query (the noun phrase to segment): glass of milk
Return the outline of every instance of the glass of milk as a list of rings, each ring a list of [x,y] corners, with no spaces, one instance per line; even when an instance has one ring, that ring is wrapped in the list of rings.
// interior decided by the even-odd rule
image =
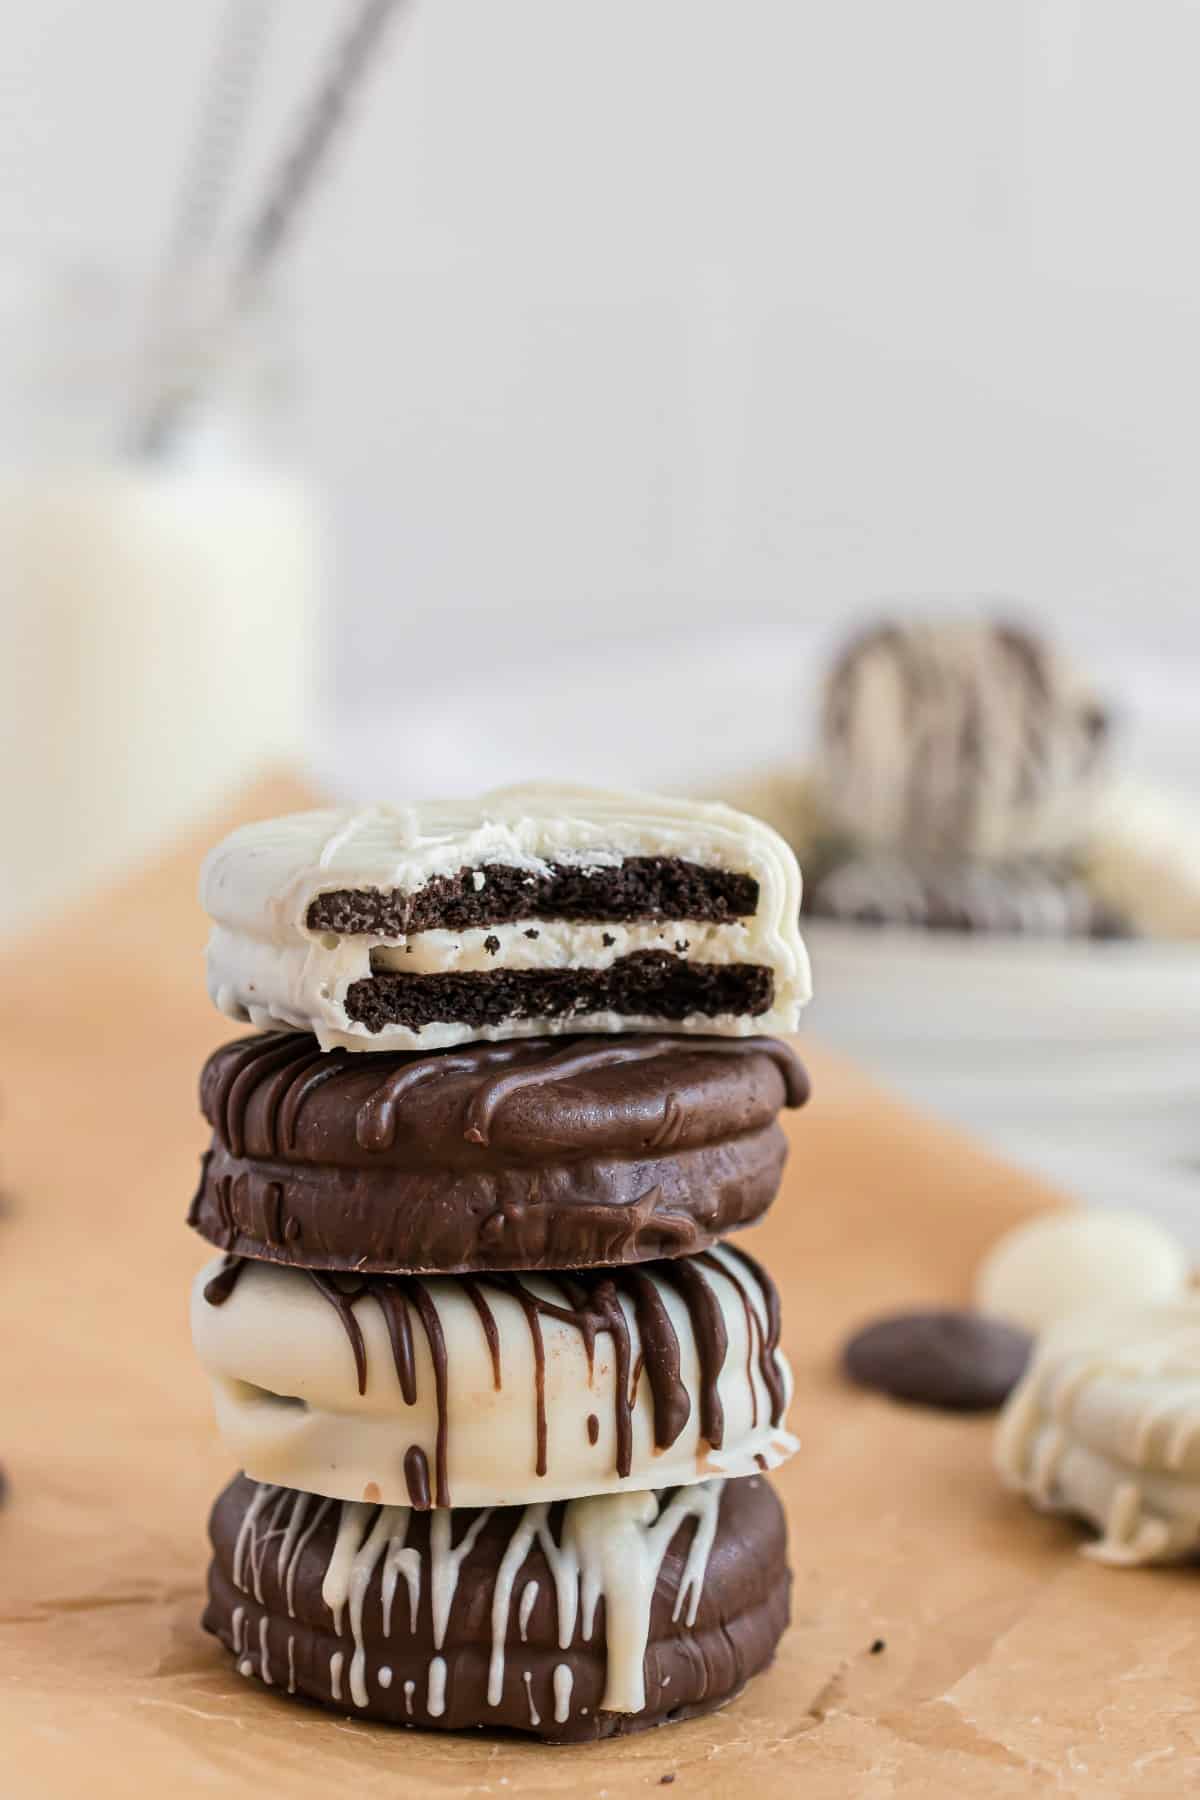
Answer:
[[[114,282],[92,269],[33,276],[28,265],[12,259],[0,271],[0,927],[11,929],[49,916],[160,847],[255,775],[298,760],[303,748],[320,536],[313,494],[290,462],[294,388],[275,324],[260,318],[242,328],[154,454],[137,449],[136,407],[153,386],[137,310]],[[165,355],[182,358],[187,334]]]

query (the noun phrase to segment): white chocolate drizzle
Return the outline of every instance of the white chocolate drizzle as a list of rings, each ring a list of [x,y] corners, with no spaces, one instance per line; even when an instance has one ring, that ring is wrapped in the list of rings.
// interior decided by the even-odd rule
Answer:
[[[472,1549],[484,1525],[491,1516],[491,1508],[480,1511],[456,1548],[451,1547],[453,1513],[441,1508],[430,1514],[431,1604],[434,1645],[438,1650],[442,1648],[462,1564]]]
[[[384,1635],[390,1635],[392,1603],[398,1577],[403,1572],[410,1592],[410,1630],[414,1624],[419,1595],[420,1565],[415,1552],[405,1553],[404,1545],[411,1509],[395,1507],[376,1507],[364,1502],[342,1503],[337,1535],[322,1585],[322,1596],[333,1616],[335,1631],[341,1634],[344,1610],[349,1600],[351,1634],[354,1646],[350,1670],[350,1697],[359,1708],[367,1706],[366,1654],[362,1628],[362,1614],[366,1592],[381,1556],[386,1552],[384,1568]]]
[[[447,1666],[444,1657],[439,1654],[430,1659],[428,1674],[427,1709],[431,1717],[439,1717],[444,1713],[447,1675]]]
[[[994,1451],[999,1472],[1009,1486],[1026,1494],[1035,1506],[1080,1515],[1100,1534],[1084,1553],[1107,1564],[1129,1565],[1191,1556],[1200,1545],[1200,1304],[1189,1299],[1081,1314],[1065,1320],[1042,1337],[1033,1363],[1002,1413]]]
[[[606,1677],[602,1709],[635,1714],[646,1706],[644,1670],[652,1606],[667,1549],[686,1520],[695,1522],[673,1604],[672,1619],[694,1626],[718,1519],[724,1480],[715,1479],[676,1490],[666,1504],[652,1491],[577,1499],[564,1504],[559,1539],[551,1530],[549,1502],[523,1507],[493,1580],[487,1700],[492,1708],[501,1704],[516,1582],[534,1545],[540,1549],[553,1579],[560,1650],[594,1636],[599,1603],[605,1601]],[[348,1669],[349,1698],[359,1709],[368,1705],[367,1652],[363,1627],[364,1601],[380,1564],[384,1637],[392,1636],[394,1591],[402,1576],[408,1589],[408,1631],[416,1631],[422,1580],[422,1554],[406,1542],[412,1509],[343,1501],[336,1536],[321,1585],[338,1636],[346,1625],[353,1646]],[[490,1508],[478,1513],[456,1546],[452,1541],[455,1513],[437,1508],[429,1516],[429,1590],[434,1653],[427,1670],[427,1711],[436,1719],[446,1710],[448,1665],[442,1654],[462,1568],[490,1516]],[[262,1483],[248,1505],[233,1553],[243,1591],[261,1565],[250,1520],[283,1515],[272,1489]],[[568,1662],[557,1663],[552,1680],[556,1723],[568,1719],[574,1678]],[[524,1643],[540,1584],[532,1578],[523,1585],[516,1612],[517,1634]],[[294,1507],[283,1537],[293,1548],[280,1554],[280,1586],[293,1575],[298,1533]],[[335,1702],[341,1701],[345,1654],[339,1649],[330,1659],[330,1689]],[[234,1654],[244,1648],[244,1607],[233,1613]],[[263,1678],[269,1684],[266,1614],[259,1623]],[[523,1672],[533,1725],[539,1724],[529,1671]],[[289,1691],[295,1691],[294,1638],[288,1637]],[[391,1686],[393,1669],[383,1664],[375,1676],[381,1688]],[[404,1682],[406,1711],[411,1714],[415,1683]]]
[[[296,1569],[300,1556],[331,1503],[323,1498],[318,1500],[312,1518],[305,1524],[309,1503],[315,1497],[305,1492],[260,1482],[241,1522],[233,1553],[232,1578],[234,1585],[243,1591],[250,1592],[259,1603],[263,1601],[262,1574],[266,1552],[272,1540],[278,1540],[276,1578],[284,1594],[289,1617],[294,1617],[294,1589]],[[278,1523],[287,1511],[287,1525]],[[265,1517],[265,1529],[260,1529]]]

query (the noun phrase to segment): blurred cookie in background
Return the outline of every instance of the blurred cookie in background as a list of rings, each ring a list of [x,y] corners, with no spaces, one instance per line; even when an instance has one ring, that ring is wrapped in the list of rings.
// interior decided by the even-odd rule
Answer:
[[[881,621],[848,642],[834,661],[822,695],[817,762],[822,797],[833,824],[858,846],[898,851],[915,858],[999,861],[1071,851],[1086,836],[1105,769],[1110,725],[1108,710],[1080,674],[1033,631],[1001,619]]]
[[[850,640],[834,660],[821,695],[814,780],[827,831],[809,847],[807,907],[814,913],[855,923],[1054,936],[1115,936],[1128,930],[1123,910],[1094,896],[1075,865],[1079,848],[1088,838],[1107,776],[1110,716],[1100,697],[1073,666],[1030,629],[1003,619],[923,619],[881,621]]]
[[[844,925],[1052,940],[1200,939],[1200,803],[1134,782],[1118,769],[1112,710],[1076,664],[1029,625],[1003,618],[894,617],[883,618],[847,639],[819,685],[811,754],[748,773],[727,791],[731,802],[769,823],[795,847],[803,867],[803,911]]]
[[[852,636],[836,654],[820,688],[812,757],[750,776],[735,789],[738,804],[766,819],[793,843],[802,859],[805,912],[847,924],[1042,938],[1200,937],[1200,809],[1136,787],[1113,774],[1113,717],[1103,697],[1073,662],[1031,627],[1006,618],[896,618],[882,619]]]

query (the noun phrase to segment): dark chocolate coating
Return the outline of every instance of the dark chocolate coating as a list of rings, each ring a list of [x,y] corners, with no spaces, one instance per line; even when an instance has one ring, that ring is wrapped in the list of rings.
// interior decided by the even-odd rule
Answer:
[[[979,1411],[998,1409],[1023,1375],[1034,1342],[1029,1334],[1016,1326],[966,1310],[943,1308],[896,1314],[865,1326],[847,1341],[842,1354],[843,1368],[851,1380],[897,1399],[946,1410]]]
[[[418,974],[386,971],[353,981],[346,990],[345,1015],[374,1033],[394,1025],[417,1031],[432,1023],[455,1022],[485,1030],[512,1020],[578,1018],[610,1012],[625,1016],[680,1021],[692,1015],[713,1018],[728,1014],[758,1017],[770,1010],[775,992],[772,969],[753,963],[702,964],[664,950],[647,949],[620,956],[608,968],[498,969],[475,972]]]
[[[512,1585],[518,1596],[532,1579],[539,1585],[522,1637],[517,1603],[509,1611],[502,1692],[495,1707],[487,1699],[493,1581],[525,1508],[494,1508],[461,1565],[440,1652],[446,1666],[444,1709],[436,1718],[428,1711],[429,1667],[435,1655],[429,1572],[430,1514],[411,1514],[405,1541],[420,1557],[422,1575],[415,1630],[411,1630],[404,1582],[393,1598],[390,1633],[383,1630],[381,1556],[366,1586],[362,1618],[367,1705],[354,1705],[347,1680],[355,1645],[345,1616],[340,1636],[321,1593],[342,1509],[331,1501],[291,1565],[291,1607],[280,1570],[279,1539],[270,1539],[265,1555],[244,1559],[242,1587],[233,1583],[235,1540],[257,1485],[240,1475],[218,1496],[209,1525],[214,1551],[203,1625],[237,1656],[242,1673],[262,1679],[264,1641],[271,1688],[285,1697],[291,1691],[351,1716],[389,1724],[451,1730],[478,1728],[521,1731],[554,1743],[586,1742],[633,1732],[713,1710],[733,1697],[751,1676],[768,1666],[788,1622],[790,1585],[783,1508],[765,1479],[756,1476],[726,1483],[694,1624],[671,1619],[695,1523],[684,1520],[665,1554],[653,1602],[644,1668],[647,1705],[637,1714],[600,1711],[606,1676],[604,1601],[598,1607],[593,1632],[585,1639],[581,1614],[570,1645],[560,1648],[554,1578],[535,1539]],[[569,1718],[556,1723],[553,1676],[561,1663],[572,1675]],[[479,1512],[464,1508],[454,1514],[453,1542],[460,1545]],[[332,1659],[341,1652],[340,1700],[333,1697]],[[559,1539],[562,1508],[551,1508],[551,1533]],[[312,1501],[304,1523],[312,1522],[320,1502]]]
[[[633,1036],[514,1040],[422,1054],[319,1052],[314,1038],[298,1033],[274,1033],[233,1041],[212,1054],[201,1076],[201,1105],[214,1133],[189,1221],[213,1243],[237,1254],[313,1268],[374,1273],[587,1268],[693,1253],[763,1215],[777,1191],[786,1150],[777,1110],[807,1098],[807,1078],[792,1050],[776,1040]]]
[[[399,938],[428,929],[462,930],[530,919],[593,922],[656,920],[719,922],[753,915],[758,905],[758,882],[747,874],[699,865],[682,858],[629,856],[616,866],[587,867],[551,863],[541,875],[510,865],[489,864],[480,869],[464,866],[455,875],[434,877],[413,892],[372,888],[329,890],[315,897],[305,919],[309,930]]]

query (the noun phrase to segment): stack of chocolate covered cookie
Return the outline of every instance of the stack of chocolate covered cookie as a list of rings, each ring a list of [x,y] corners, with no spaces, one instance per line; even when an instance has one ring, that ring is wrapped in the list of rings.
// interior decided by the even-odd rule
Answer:
[[[770,1661],[788,1616],[783,1511],[763,1475],[792,1452],[778,1302],[769,1274],[724,1235],[761,1217],[777,1191],[786,1147],[776,1114],[806,1098],[806,1078],[791,1049],[763,1032],[792,1028],[808,990],[795,859],[773,831],[727,808],[533,786],[447,807],[297,815],[238,831],[207,859],[202,897],[214,920],[209,986],[220,1009],[261,1029],[216,1051],[202,1073],[201,1103],[214,1132],[190,1222],[225,1253],[198,1276],[192,1324],[224,1439],[244,1470],[215,1503],[208,1625],[247,1676],[364,1717],[425,1727],[513,1727],[560,1743],[619,1734],[717,1707]]]

